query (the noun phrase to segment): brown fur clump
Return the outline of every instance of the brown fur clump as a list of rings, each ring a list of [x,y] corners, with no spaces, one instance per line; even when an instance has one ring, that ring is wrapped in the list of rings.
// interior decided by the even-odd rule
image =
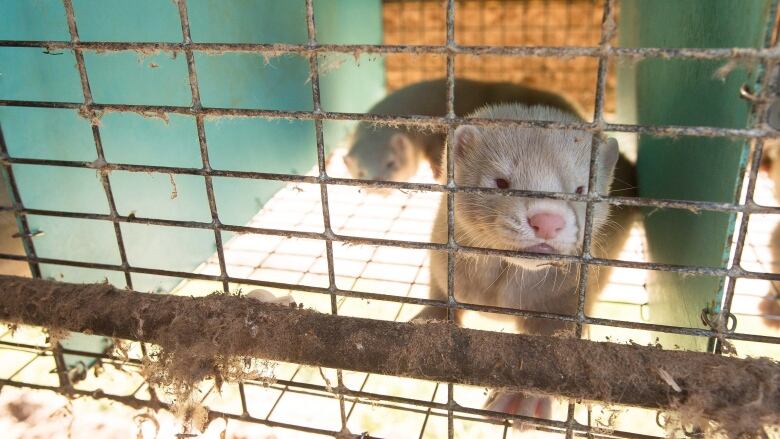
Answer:
[[[222,293],[199,298],[139,293],[117,289],[105,284],[83,285],[0,276],[0,320],[77,331],[90,330],[93,334],[152,342],[160,347],[144,360],[146,373],[151,383],[172,392],[176,400],[175,409],[191,427],[202,428],[207,412],[191,400],[197,382],[211,378],[221,382],[259,377],[266,362],[245,359],[256,358],[496,388],[507,387],[528,393],[559,396],[571,399],[678,411],[683,424],[700,426],[703,430],[732,437],[757,435],[780,424],[780,364],[766,359],[739,359],[704,353],[662,350],[655,347],[597,342],[575,339],[490,332],[460,328],[445,322],[402,323],[329,315]]]

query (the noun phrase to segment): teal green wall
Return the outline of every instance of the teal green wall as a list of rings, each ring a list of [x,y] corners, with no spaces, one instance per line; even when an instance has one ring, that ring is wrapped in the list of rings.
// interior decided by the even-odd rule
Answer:
[[[618,88],[619,98],[618,114],[621,122],[654,125],[713,126],[737,128],[749,126],[749,105],[738,96],[742,84],[755,84],[758,66],[738,65],[723,79],[716,77],[716,72],[726,61],[649,59],[620,65]],[[625,47],[685,47],[700,48],[723,47],[762,47],[771,0],[622,0],[620,14],[620,44]],[[675,138],[640,135],[638,142],[638,172],[640,195],[645,197],[727,202],[736,202],[740,171],[745,165],[748,149],[744,141],[731,139],[684,137]],[[709,212],[694,213],[682,210],[648,210],[646,221],[648,248],[652,261],[677,264],[723,267],[727,264],[735,219],[733,215]],[[651,272],[648,286],[651,322],[680,326],[700,327],[699,314],[704,307],[719,303],[723,279],[703,276],[682,276],[670,273]],[[659,334],[666,346],[676,345],[706,349],[707,340]]]
[[[265,58],[259,54],[236,53],[194,54],[203,106],[307,111],[313,109],[308,60],[300,55],[288,54]],[[314,122],[244,118],[207,118],[204,124],[213,168],[295,174],[306,173],[316,162]],[[185,55],[162,51],[153,53],[84,51],[84,58],[95,103],[190,106],[191,100]],[[307,43],[308,39],[304,0],[191,0],[187,2],[193,42]],[[183,115],[141,115],[130,113],[108,113],[101,116],[99,129],[108,162],[198,168],[202,166],[194,117]],[[72,110],[0,106],[0,120],[11,157],[87,161],[97,159],[89,121]],[[81,41],[182,41],[181,27],[175,2],[165,0],[73,0]],[[0,48],[0,99],[83,103],[83,97],[73,52],[68,50],[46,53],[40,48]],[[114,172],[109,175],[118,211],[121,215],[207,222],[211,220],[202,176],[173,175],[177,196],[171,197],[173,186],[169,174]],[[107,214],[108,206],[99,177],[94,170],[17,164],[14,169],[24,205],[33,208]],[[216,250],[213,231],[129,224],[120,224],[130,265],[190,272]],[[327,111],[364,112],[385,94],[383,60],[377,56],[319,55],[322,108]],[[40,257],[115,264],[120,262],[113,226],[109,222],[39,216],[29,216],[30,228],[46,232],[33,241]],[[314,9],[320,43],[382,43],[380,0],[317,0]],[[62,0],[4,0],[0,2],[0,40],[70,40]],[[217,177],[212,180],[221,221],[243,226],[282,185],[278,182]],[[116,272],[43,264],[42,276],[74,282],[104,280],[125,288],[124,275]],[[178,278],[132,274],[133,288],[142,291],[165,291],[176,285]],[[352,123],[343,123],[324,133],[328,150],[342,143]],[[102,340],[80,338],[69,345],[82,349],[102,347]]]

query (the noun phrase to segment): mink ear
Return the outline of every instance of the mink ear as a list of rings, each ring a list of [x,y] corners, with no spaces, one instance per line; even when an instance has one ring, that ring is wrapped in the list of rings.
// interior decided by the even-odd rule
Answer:
[[[479,133],[477,127],[469,125],[462,125],[455,129],[452,150],[456,157],[463,157],[468,149],[473,146]]]
[[[393,152],[398,156],[408,157],[408,156],[412,155],[412,147],[411,142],[407,135],[400,133],[394,133],[390,140],[390,146]]]
[[[611,174],[618,160],[619,154],[619,147],[615,138],[609,138],[602,145],[599,160],[602,174]]]

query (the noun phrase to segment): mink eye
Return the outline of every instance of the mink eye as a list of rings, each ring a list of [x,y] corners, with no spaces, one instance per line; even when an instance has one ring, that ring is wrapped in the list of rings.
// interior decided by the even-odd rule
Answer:
[[[576,194],[583,194],[584,192],[584,186],[580,186],[576,188]]]
[[[393,169],[395,166],[395,162],[391,160],[386,164],[386,168],[389,169]]]
[[[509,186],[509,182],[505,179],[501,178],[497,178],[496,180],[495,178],[495,183],[498,189],[507,189]]]

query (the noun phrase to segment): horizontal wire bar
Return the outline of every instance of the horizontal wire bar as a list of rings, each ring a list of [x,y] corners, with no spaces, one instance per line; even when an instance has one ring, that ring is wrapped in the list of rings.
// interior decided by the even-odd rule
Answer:
[[[780,207],[759,205],[750,199],[744,204],[720,202],[655,198],[575,194],[571,193],[464,186],[449,187],[445,185],[434,183],[418,183],[354,179],[325,176],[321,177],[316,176],[249,171],[222,170],[168,166],[109,163],[101,162],[97,160],[92,162],[34,158],[4,157],[0,153],[0,164],[16,164],[94,169],[106,172],[120,171],[146,173],[158,173],[203,176],[207,175],[230,178],[257,179],[312,184],[323,182],[328,185],[360,187],[414,191],[446,192],[523,197],[528,198],[551,199],[566,201],[604,203],[619,206],[648,207],[683,209],[696,213],[704,211],[731,213],[767,214],[780,214]]]
[[[454,126],[466,124],[493,127],[514,126],[518,127],[552,129],[569,129],[593,132],[620,132],[649,134],[666,137],[692,136],[699,137],[752,138],[780,138],[780,131],[767,128],[732,128],[697,126],[620,124],[607,123],[599,124],[583,122],[534,121],[511,119],[494,119],[467,117],[454,117],[415,115],[387,115],[322,111],[290,111],[265,109],[228,108],[206,107],[198,109],[186,106],[151,105],[135,104],[108,104],[92,103],[89,108],[99,111],[110,112],[134,112],[143,115],[158,117],[163,113],[191,115],[199,114],[208,117],[251,117],[285,119],[308,120],[364,121],[380,124],[399,124],[428,127],[437,126]],[[8,106],[77,109],[84,108],[83,103],[42,101],[12,100],[0,100],[0,106]]]
[[[749,271],[737,266],[731,268],[727,268],[634,261],[573,255],[536,253],[517,250],[506,250],[480,247],[464,246],[454,243],[452,248],[455,253],[484,255],[489,256],[518,257],[531,260],[555,262],[588,264],[592,265],[712,276],[729,276],[763,280],[780,281],[780,273],[758,272]],[[9,211],[21,214],[121,222],[126,223],[202,229],[213,229],[214,222],[205,222],[137,217],[129,216],[73,212],[0,206],[0,211]],[[357,245],[390,246],[411,249],[441,251],[448,251],[450,244],[353,236],[334,233],[328,239],[346,244]],[[218,230],[239,233],[248,233],[318,240],[326,240],[325,232],[317,232],[262,228],[258,227],[218,224]],[[0,254],[0,258],[8,259],[8,255]]]
[[[563,58],[586,57],[597,58],[603,56],[636,60],[648,58],[714,60],[773,60],[780,59],[780,51],[773,48],[666,48],[650,47],[644,48],[612,47],[605,49],[598,47],[551,46],[516,46],[446,45],[325,44],[321,43],[307,44],[267,43],[145,42],[124,42],[84,41],[74,42],[62,41],[0,40],[0,47],[28,47],[52,50],[70,50],[77,49],[101,52],[124,51],[182,51],[190,49],[197,52],[216,54],[227,52],[290,54],[310,53],[377,54],[489,55]]]

